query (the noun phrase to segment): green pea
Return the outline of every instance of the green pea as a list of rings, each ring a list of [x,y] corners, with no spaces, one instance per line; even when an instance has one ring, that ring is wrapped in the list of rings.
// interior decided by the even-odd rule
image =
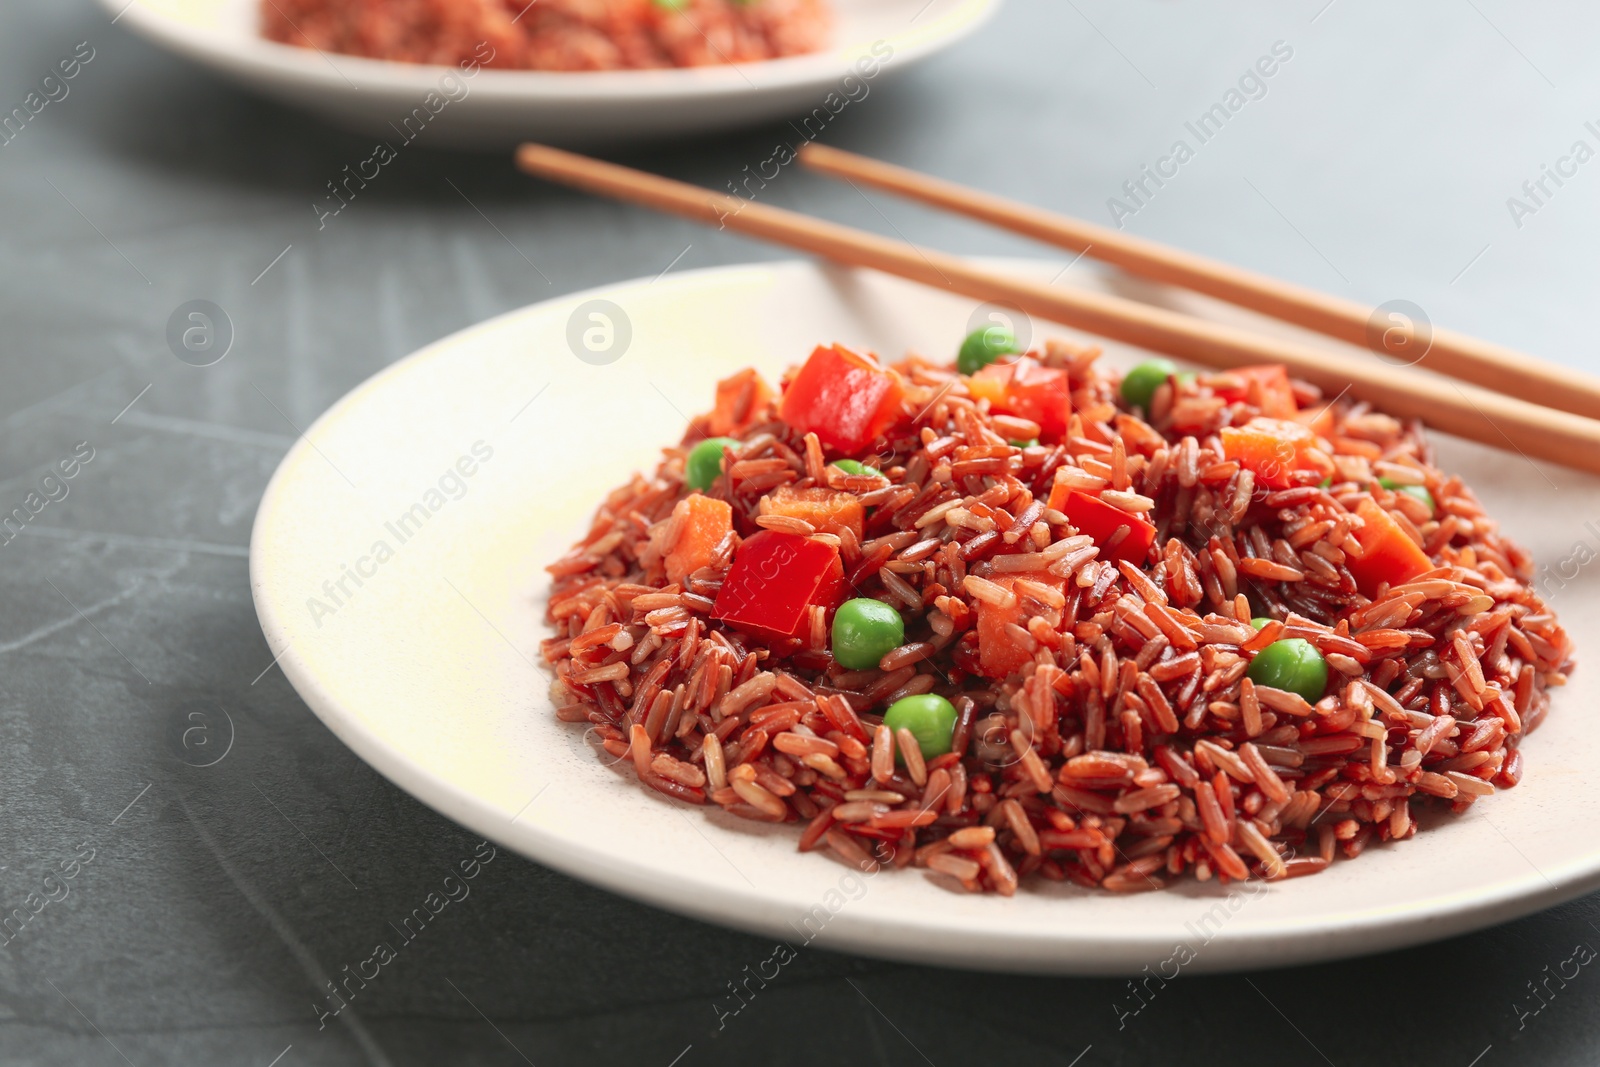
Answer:
[[[1156,390],[1171,376],[1177,373],[1177,368],[1172,362],[1164,359],[1156,359],[1141,363],[1127,373],[1121,384],[1121,396],[1132,406],[1148,409]]]
[[[1392,479],[1386,476],[1379,478],[1379,484],[1385,488],[1410,495],[1422,503],[1427,509],[1430,515],[1434,514],[1437,510],[1436,504],[1430,492],[1423,485],[1399,485]]]
[[[882,721],[893,730],[909,729],[914,736],[925,759],[951,752],[954,727],[958,718],[956,710],[949,700],[933,694],[924,694],[902,698],[888,708]]]
[[[1267,624],[1273,620],[1268,617],[1255,617],[1250,620],[1250,624],[1255,630],[1259,631],[1263,629]]]
[[[1026,440],[1012,440],[1008,443],[1013,447],[1021,449],[1037,446],[1039,443],[1038,437]]]
[[[1312,703],[1321,699],[1327,686],[1328,666],[1322,654],[1305,640],[1296,638],[1276,641],[1257,653],[1246,674],[1257,684],[1296,693]]]
[[[882,477],[881,472],[875,468],[863,464],[853,459],[839,459],[830,464],[842,470],[848,475],[859,477],[864,476]]]
[[[898,611],[877,599],[857,598],[845,602],[836,612],[832,626],[832,651],[836,662],[852,671],[875,668],[884,655],[901,646],[904,641],[904,623]]]
[[[724,447],[738,447],[741,443],[735,439],[727,437],[713,437],[700,442],[691,450],[685,464],[685,481],[690,490],[708,491],[722,472],[721,464]]]
[[[1020,353],[1024,350],[1010,329],[996,324],[975,331],[967,336],[960,347],[957,360],[957,368],[963,374],[969,375],[974,374],[1003,355]]]

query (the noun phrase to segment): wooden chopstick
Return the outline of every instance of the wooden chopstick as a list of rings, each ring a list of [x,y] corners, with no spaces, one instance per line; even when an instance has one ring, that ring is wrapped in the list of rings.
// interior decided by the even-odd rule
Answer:
[[[813,170],[894,193],[1118,266],[1143,278],[1190,289],[1362,347],[1373,347],[1373,322],[1379,336],[1396,323],[1379,310],[1122,232],[813,142],[801,147],[798,158]],[[1536,403],[1594,418],[1600,417],[1600,377],[1559,365],[1461,333],[1432,326],[1430,344],[1416,366]]]
[[[1123,342],[1221,369],[1261,363],[1285,363],[1296,376],[1320,386],[1331,398],[1349,394],[1400,418],[1415,418],[1456,436],[1600,474],[1600,422],[1465,385],[1372,361],[1348,359],[1318,348],[1262,335],[1105,294],[1050,285],[1000,274],[944,253],[546,146],[524,143],[515,154],[518,167],[527,173],[593,193],[633,202],[813,253],[847,265],[872,268],[982,301],[1007,303],[1030,314]]]

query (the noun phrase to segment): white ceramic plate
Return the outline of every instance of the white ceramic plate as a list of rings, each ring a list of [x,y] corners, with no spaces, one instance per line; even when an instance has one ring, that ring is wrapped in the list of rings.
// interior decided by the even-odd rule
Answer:
[[[1171,960],[1179,943],[1190,946],[1194,971],[1286,964],[1368,952],[1433,939],[1526,914],[1600,886],[1600,728],[1593,722],[1596,670],[1585,664],[1528,746],[1525,781],[1399,846],[1380,846],[1314,877],[1233,890],[1187,882],[1162,892],[1125,896],[1033,883],[1012,899],[951,894],[916,871],[886,871],[866,880],[821,853],[797,854],[798,827],[758,825],[666,799],[604,764],[578,727],[556,721],[536,652],[547,585],[542,569],[584,531],[602,492],[655,463],[661,447],[680,439],[687,413],[708,408],[715,380],[752,363],[773,379],[822,340],[893,354],[950,352],[971,325],[973,304],[880,275],[791,263],[692,272],[563,297],[505,315],[434,344],[366,382],[324,414],[287,455],[263,497],[251,542],[251,576],[258,613],[274,655],[310,708],[355,752],[400,786],[454,820],[537,861],[628,896],[720,924],[831,948],[977,968],[1070,973],[1133,972]],[[1451,440],[1440,440],[1441,463],[1468,474],[1494,513],[1555,572],[1576,541],[1600,545],[1600,524],[1582,527],[1597,481]],[[1583,655],[1600,648],[1600,602],[1594,567],[1550,590]],[[589,317],[597,299],[611,301],[612,345],[632,335],[620,359],[601,366],[576,358],[569,336],[604,348],[607,324]],[[1051,279],[1060,265],[1011,262],[1011,268]],[[1107,357],[1127,367],[1139,354],[1113,348]]]
[[[484,70],[454,88],[426,125],[414,122],[416,140],[439,146],[503,147],[525,138],[574,146],[633,139],[661,139],[823,111],[811,124],[818,131],[837,112],[867,97],[878,82],[951,45],[983,25],[1000,0],[832,0],[838,15],[833,46],[819,53],[763,62],[679,70],[574,73]],[[258,0],[100,0],[126,27],[261,93],[321,115],[332,122],[393,142],[396,128],[440,86],[453,68],[373,60],[288,46],[262,39],[258,32]],[[875,55],[885,61],[872,78],[840,84],[859,57]]]

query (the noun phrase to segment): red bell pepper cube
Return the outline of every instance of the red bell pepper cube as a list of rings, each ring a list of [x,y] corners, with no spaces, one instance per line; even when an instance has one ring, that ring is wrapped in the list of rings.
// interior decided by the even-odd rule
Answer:
[[[1317,446],[1315,435],[1309,427],[1293,421],[1256,417],[1241,427],[1223,427],[1220,432],[1225,456],[1254,472],[1257,484],[1276,489],[1287,488],[1294,484],[1293,473],[1299,470],[1314,469],[1314,465],[1307,461],[1306,451]]]
[[[1139,566],[1145,563],[1156,534],[1156,528],[1146,520],[1117,508],[1083,492],[1069,489],[1060,482],[1053,485],[1048,507],[1062,512],[1079,533],[1089,536],[1102,550],[1100,558],[1115,561],[1125,560]],[[1129,531],[1112,544],[1112,539],[1123,527]]]
[[[837,549],[824,542],[778,531],[762,530],[744,541],[736,551],[733,563],[714,604],[711,617],[749,633],[775,639],[798,639],[810,631],[809,609],[817,604],[830,611],[838,604],[844,589],[843,568]]]
[[[1299,410],[1288,376],[1287,368],[1282,363],[1234,368],[1226,373],[1243,380],[1243,388],[1224,388],[1215,390],[1218,395],[1230,402],[1246,402],[1258,407],[1265,417],[1277,419],[1292,419]]]
[[[1070,382],[1066,370],[1044,366],[1031,357],[1021,356],[1010,362],[994,363],[979,370],[969,381],[969,391],[975,397],[988,397],[993,411],[1026,419],[1039,423],[1043,435],[1056,438],[1065,432],[1071,411]]]
[[[867,358],[836,345],[816,348],[789,384],[780,403],[779,416],[799,433],[815,432],[823,444],[852,456],[862,453],[878,437],[886,432],[901,416],[902,389],[897,378]]]
[[[1382,583],[1387,582],[1391,587],[1402,584],[1434,568],[1433,562],[1380,505],[1370,498],[1363,498],[1357,507],[1357,514],[1365,524],[1353,534],[1362,549],[1361,556],[1347,556],[1346,564],[1364,596],[1373,597]]]

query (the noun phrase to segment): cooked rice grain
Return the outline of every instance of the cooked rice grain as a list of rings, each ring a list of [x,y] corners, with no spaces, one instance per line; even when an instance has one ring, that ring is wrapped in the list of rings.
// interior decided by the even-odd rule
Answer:
[[[259,7],[264,38],[321,50],[388,60],[457,66],[470,78],[479,67],[579,71],[699,66],[763,60],[815,51],[825,46],[833,18],[824,0],[691,0],[671,5],[648,0],[479,0],[264,0]],[[747,411],[755,399],[748,386],[733,409]]]

